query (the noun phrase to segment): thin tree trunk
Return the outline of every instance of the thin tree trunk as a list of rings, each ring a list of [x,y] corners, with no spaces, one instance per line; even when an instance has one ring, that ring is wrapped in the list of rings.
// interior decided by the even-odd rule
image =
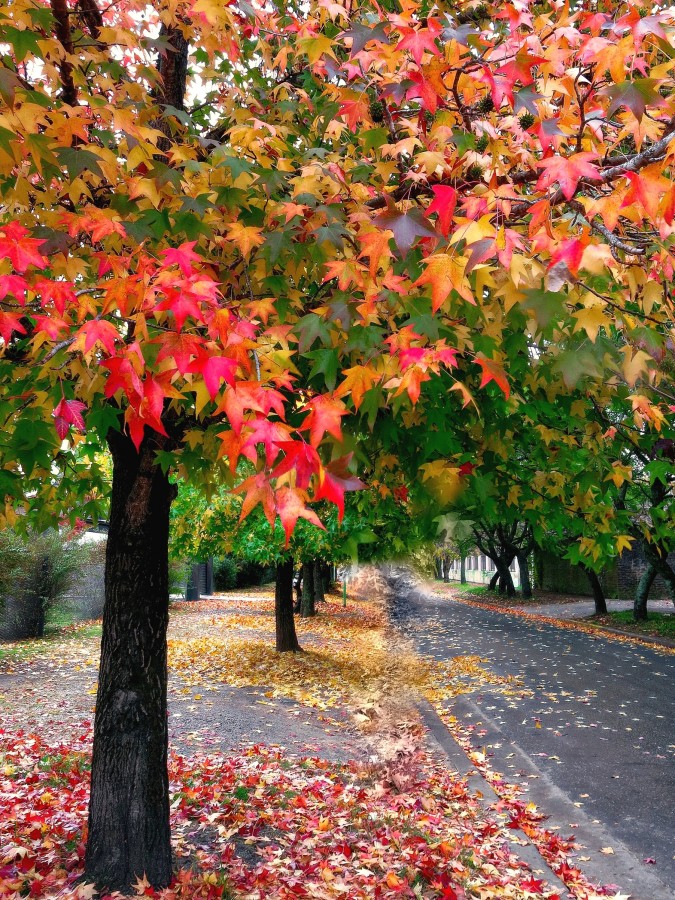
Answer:
[[[156,461],[156,452],[167,447],[168,442],[155,432],[145,438],[138,453],[129,438],[122,433],[111,432],[107,438],[113,459],[113,477],[105,577],[105,601],[99,682],[95,719],[87,850],[85,860],[85,877],[106,890],[126,893],[139,877],[145,876],[154,888],[167,887],[172,877],[169,813],[166,632],[168,623],[168,550],[169,512],[175,489]]]
[[[648,617],[647,604],[650,591],[657,574],[655,566],[649,561],[647,567],[643,573],[638,584],[637,590],[634,603],[634,617],[635,621],[647,621]]]
[[[517,556],[520,573],[522,598],[527,599],[533,598],[532,588],[529,571],[529,566],[528,555],[520,553]]]
[[[499,580],[499,593],[503,594],[505,593],[508,598],[514,597],[516,593],[509,566],[511,564],[501,563],[498,568]]]
[[[585,569],[592,590],[595,604],[595,615],[607,615],[608,611],[604,591],[598,575],[593,569]]]
[[[325,602],[323,576],[322,578],[323,562],[318,558],[314,560],[313,567],[314,582],[313,580],[315,603],[321,602]]]
[[[467,584],[466,573],[466,559],[464,555],[461,555],[460,562],[460,584]]]
[[[294,620],[293,609],[293,578],[294,572],[293,559],[276,565],[275,604],[276,651],[281,652],[296,652],[301,650],[297,637]]]
[[[492,591],[496,589],[500,578],[500,572],[498,568],[493,575],[488,585],[488,590]]]
[[[312,617],[316,614],[315,605],[314,572],[314,567],[312,562],[303,564],[303,581],[300,614],[302,618]]]

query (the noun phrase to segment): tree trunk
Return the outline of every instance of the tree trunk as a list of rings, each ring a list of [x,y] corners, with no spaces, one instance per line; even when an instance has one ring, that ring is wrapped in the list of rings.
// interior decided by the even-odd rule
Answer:
[[[648,617],[647,608],[647,603],[650,590],[657,574],[655,566],[649,562],[639,581],[634,603],[634,617],[635,621],[647,621]]]
[[[521,590],[523,599],[528,599],[532,598],[532,587],[530,579],[528,555],[525,553],[518,553],[517,558],[520,572],[521,584]]]
[[[303,582],[300,612],[302,618],[312,617],[316,614],[315,605],[314,570],[313,562],[303,564],[302,577]]]
[[[293,613],[300,613],[302,598],[302,592],[303,570],[301,566],[298,574],[297,581],[294,575],[293,583],[295,587],[296,597],[293,607]]]
[[[606,615],[608,613],[604,591],[598,575],[593,569],[585,569],[592,590],[595,604],[595,615]]]
[[[488,590],[493,591],[497,588],[498,583],[500,579],[500,573],[499,569],[497,569],[491,579],[488,585]]]
[[[315,559],[313,566],[314,581],[313,584],[314,586],[315,602],[325,602],[323,576],[323,562],[319,559]]]
[[[275,603],[276,651],[281,652],[296,652],[301,650],[299,645],[295,628],[293,609],[293,578],[294,572],[293,559],[276,565]]]
[[[466,573],[466,559],[464,555],[462,555],[460,561],[460,584],[467,584]]]
[[[138,453],[127,435],[111,432],[107,438],[113,459],[113,478],[105,574],[105,601],[98,690],[95,719],[87,850],[85,860],[85,877],[104,889],[126,893],[137,879],[145,875],[154,888],[167,887],[172,877],[169,814],[166,633],[168,622],[168,552],[169,512],[175,489],[155,461],[157,451],[168,447],[168,441],[154,432],[145,438]]]
[[[499,585],[499,593],[503,594],[505,593],[508,598],[514,597],[516,593],[509,566],[511,564],[501,563],[498,567]]]

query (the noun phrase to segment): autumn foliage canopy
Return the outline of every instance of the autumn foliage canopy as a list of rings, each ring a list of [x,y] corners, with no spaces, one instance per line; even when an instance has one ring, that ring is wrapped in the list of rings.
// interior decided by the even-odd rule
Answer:
[[[408,0],[284,4],[190,0],[167,3],[17,0],[0,8],[2,51],[0,74],[0,509],[58,503],[71,508],[93,470],[90,449],[104,442],[109,429],[125,429],[138,447],[151,432],[158,440],[158,462],[196,479],[218,459],[233,472],[243,457],[256,467],[242,487],[244,514],[260,502],[271,522],[279,515],[288,534],[299,517],[319,523],[310,501],[343,502],[344,491],[356,488],[348,436],[376,428],[384,413],[401,430],[421,424],[436,434],[480,420],[481,395],[497,393],[517,407],[521,389],[541,390],[550,398],[593,382],[599,394],[628,384],[636,422],[657,429],[671,412],[658,393],[661,361],[673,351],[671,334],[675,189],[670,175],[675,148],[675,17],[670,10],[646,12],[640,2],[461,2],[439,6]],[[437,437],[427,460],[441,474],[456,475],[461,465]]]

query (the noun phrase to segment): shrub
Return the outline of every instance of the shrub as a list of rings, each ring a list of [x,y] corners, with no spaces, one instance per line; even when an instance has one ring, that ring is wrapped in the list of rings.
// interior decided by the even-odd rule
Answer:
[[[0,541],[0,569],[2,573],[2,607],[0,611],[0,625],[3,636],[17,639],[43,637],[49,614],[67,605],[66,597],[76,573],[81,569],[85,556],[81,544],[56,531],[49,531],[39,534],[31,533],[23,537],[5,530]]]
[[[225,591],[235,589],[238,585],[238,567],[236,561],[231,557],[224,557],[214,561],[214,589],[217,591]]]

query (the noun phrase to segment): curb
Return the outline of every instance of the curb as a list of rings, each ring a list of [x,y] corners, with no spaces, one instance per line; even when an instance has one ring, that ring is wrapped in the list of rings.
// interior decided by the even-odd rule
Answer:
[[[444,598],[451,602],[455,602],[481,609],[485,609],[503,615],[511,615],[541,623],[548,624],[565,629],[575,630],[575,622],[585,626],[576,630],[583,633],[600,636],[605,635],[614,635],[628,638],[635,643],[644,647],[675,649],[675,641],[665,638],[656,637],[604,626],[591,623],[584,619],[564,619],[546,616],[542,613],[530,613],[518,608],[504,608],[482,601],[477,601],[456,596]]]
[[[480,779],[480,791],[473,791],[478,797],[478,801],[485,812],[494,813],[492,806],[499,802],[499,797],[486,779],[473,765],[463,749],[455,740],[451,733],[436,712],[432,704],[425,700],[419,700],[417,705],[425,725],[433,738],[458,773],[464,777],[470,772]],[[543,876],[549,884],[559,892],[560,900],[572,899],[573,895],[561,879],[555,874],[530,838],[519,829],[511,829],[514,836],[513,841],[512,852],[523,860],[536,875],[543,872]]]

